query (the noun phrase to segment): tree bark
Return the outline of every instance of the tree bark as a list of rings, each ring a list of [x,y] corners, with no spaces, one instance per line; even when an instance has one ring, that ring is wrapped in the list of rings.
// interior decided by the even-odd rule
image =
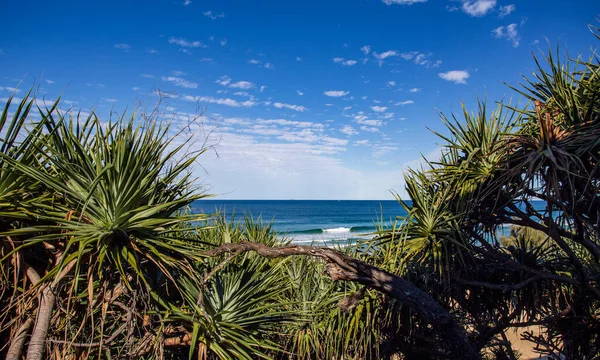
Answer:
[[[60,274],[59,273],[52,283],[44,285],[41,293],[39,306],[35,324],[28,347],[26,360],[42,360],[43,358],[46,345],[46,340],[52,316],[56,301],[56,297],[55,292],[59,284],[70,271],[76,263],[76,259],[72,261],[64,267]],[[61,255],[57,255],[56,262],[58,264],[62,257],[62,253]]]
[[[351,281],[370,287],[398,300],[413,311],[425,321],[430,324],[443,340],[453,358],[470,360],[481,359],[480,355],[470,343],[464,330],[455,320],[450,313],[426,293],[411,283],[397,276],[348,256],[336,250],[309,246],[295,246],[271,247],[258,243],[245,242],[233,244],[225,244],[202,253],[207,256],[213,257],[228,253],[234,253],[239,254],[244,252],[253,251],[266,258],[274,258],[298,255],[317,257],[323,259],[326,263],[325,272],[333,281]]]
[[[27,318],[25,322],[20,326],[15,335],[12,339],[10,346],[6,355],[6,360],[20,360],[27,335],[34,322],[33,318]]]

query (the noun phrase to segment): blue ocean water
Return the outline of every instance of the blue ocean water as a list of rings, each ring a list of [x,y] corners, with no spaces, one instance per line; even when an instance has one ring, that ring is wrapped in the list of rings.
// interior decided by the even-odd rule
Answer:
[[[372,237],[377,225],[382,225],[389,228],[398,216],[407,214],[396,200],[228,200],[220,200],[208,199],[194,202],[191,211],[209,213],[221,212],[230,217],[233,213],[237,219],[241,219],[245,215],[252,215],[255,219],[260,217],[266,223],[272,223],[273,229],[286,238],[291,238],[293,243],[313,243],[317,245],[325,245],[351,243],[358,239]]]

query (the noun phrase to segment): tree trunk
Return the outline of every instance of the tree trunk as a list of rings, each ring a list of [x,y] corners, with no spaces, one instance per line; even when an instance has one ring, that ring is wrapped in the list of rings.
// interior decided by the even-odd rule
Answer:
[[[6,360],[20,360],[27,335],[34,322],[33,318],[28,318],[19,328],[12,340],[6,356]]]
[[[34,329],[29,343],[26,360],[42,360],[44,353],[47,334],[49,329],[56,298],[54,291],[54,286],[50,285],[45,285],[42,292]]]
[[[409,308],[433,327],[455,359],[477,360],[482,357],[469,342],[465,332],[448,311],[439,304],[430,296],[411,283],[397,276],[365,263],[332,249],[308,246],[297,246],[271,247],[258,243],[243,242],[234,244],[225,244],[205,252],[202,254],[213,257],[226,253],[233,253],[237,254],[253,250],[263,257],[274,258],[297,255],[311,256],[321,258],[326,262],[325,273],[334,281],[342,280],[356,282],[377,290],[397,300]]]
[[[53,282],[44,286],[41,293],[40,302],[34,328],[31,337],[28,347],[27,356],[26,360],[43,360],[47,336],[56,301],[55,291],[60,283],[71,270],[76,263],[76,260],[73,260],[64,267],[60,274],[57,275]],[[56,264],[60,263],[63,254],[58,254],[56,258]]]

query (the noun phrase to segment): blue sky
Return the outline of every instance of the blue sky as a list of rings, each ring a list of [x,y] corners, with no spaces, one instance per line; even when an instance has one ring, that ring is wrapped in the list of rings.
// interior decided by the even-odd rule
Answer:
[[[35,84],[39,86],[38,97],[51,100],[62,94],[63,106],[90,111],[93,107],[100,116],[135,108],[152,108],[162,93],[161,111],[178,126],[196,120],[192,126],[197,139],[192,146],[214,145],[195,168],[200,181],[221,198],[254,199],[392,199],[391,189],[403,194],[403,170],[419,163],[420,154],[436,157],[439,141],[427,128],[444,131],[437,112],[459,112],[461,100],[473,109],[477,97],[485,97],[491,102],[516,96],[503,82],[514,85],[533,71],[532,53],[559,45],[571,55],[588,54],[596,44],[587,27],[600,12],[600,1],[447,0],[259,1],[177,1],[14,1],[3,4],[2,39],[0,43],[0,98],[7,98],[18,84],[22,91]]]

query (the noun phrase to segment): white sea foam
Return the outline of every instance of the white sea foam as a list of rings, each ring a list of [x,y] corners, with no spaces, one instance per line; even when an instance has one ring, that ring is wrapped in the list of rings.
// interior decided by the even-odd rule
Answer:
[[[323,232],[326,233],[347,233],[351,231],[351,228],[341,227],[336,228],[324,229],[323,228]]]

